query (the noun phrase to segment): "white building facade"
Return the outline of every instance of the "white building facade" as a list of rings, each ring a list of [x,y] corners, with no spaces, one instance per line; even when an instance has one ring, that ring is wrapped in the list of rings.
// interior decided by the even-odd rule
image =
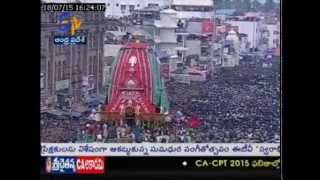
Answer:
[[[226,23],[230,24],[233,26],[238,26],[239,33],[244,34],[248,35],[247,39],[249,43],[249,48],[258,48],[259,43],[261,35],[260,32],[261,25],[259,21],[236,21],[232,20],[230,21],[226,21]]]
[[[105,3],[106,7],[105,16],[108,17],[120,18],[121,17],[130,15],[132,10],[142,9],[146,7],[151,6],[168,7],[171,2],[171,0],[77,0],[83,3]],[[75,0],[44,0],[45,2],[50,3],[73,3],[77,1]]]
[[[177,11],[177,17],[180,19],[200,18],[212,18],[213,16],[213,9],[214,3],[213,5],[213,0],[172,0],[171,7]]]
[[[266,26],[268,33],[268,47],[269,49],[278,48],[280,47],[280,32],[278,28],[278,25],[276,24],[267,24]]]
[[[121,17],[130,15],[132,10],[136,10],[146,8],[144,7],[156,6],[164,8],[169,7],[174,7],[174,9],[178,11],[178,18],[207,18],[212,17],[213,7],[213,0],[93,0],[95,1],[89,0],[79,0],[80,2],[85,3],[105,3],[106,7],[105,16],[110,17],[120,18]],[[76,2],[76,0],[44,0],[45,2],[52,3],[52,2],[57,3],[61,2],[62,3],[69,3]]]
[[[144,9],[142,8],[155,6],[162,7],[168,7],[170,3],[170,0],[97,0],[100,1],[104,1],[102,2],[106,3],[106,9],[105,13],[106,17],[113,17],[117,18],[130,15],[133,10]]]
[[[228,46],[225,46],[223,56],[222,66],[225,67],[234,67],[239,65],[240,53],[240,41],[235,31],[231,30],[230,30],[226,38],[226,42],[228,42]]]
[[[160,12],[160,20],[156,20],[154,23],[155,29],[155,35],[154,39],[156,44],[156,49],[160,49],[159,50],[167,53],[168,55],[173,56],[177,54],[176,52],[177,44],[177,36],[175,30],[177,27],[177,12],[171,9],[165,9]]]

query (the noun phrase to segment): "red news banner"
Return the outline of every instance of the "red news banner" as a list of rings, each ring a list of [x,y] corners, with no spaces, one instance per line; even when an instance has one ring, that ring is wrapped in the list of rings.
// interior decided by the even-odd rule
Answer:
[[[76,164],[76,173],[79,174],[104,174],[105,164],[105,157],[77,157]]]

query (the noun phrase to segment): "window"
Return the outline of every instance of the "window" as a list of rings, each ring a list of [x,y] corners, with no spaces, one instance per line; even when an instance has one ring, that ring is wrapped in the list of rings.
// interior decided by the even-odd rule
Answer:
[[[95,48],[97,47],[97,36],[95,35],[93,35],[93,46],[92,44],[93,48]],[[98,34],[98,33],[97,32],[97,34]]]
[[[82,70],[83,68],[83,73],[86,74],[87,74],[87,60],[85,57],[82,62],[83,63],[83,67]]]
[[[64,51],[64,49],[62,45],[60,45],[59,48],[59,53],[63,53]]]
[[[60,63],[56,61],[55,64],[55,81],[58,81],[59,79],[59,64],[57,63]]]
[[[59,61],[58,67],[59,65],[58,69],[59,67],[59,71],[58,74],[59,72],[59,76],[58,80],[62,80],[62,74],[63,76],[62,72],[63,74],[62,65],[62,61]]]
[[[108,3],[107,6],[110,6],[110,3]]]
[[[118,7],[119,5],[117,2],[116,6]]]
[[[129,5],[129,11],[132,12],[134,10],[135,6],[133,5]]]
[[[137,4],[137,7],[140,7],[140,4]]]
[[[68,70],[66,61],[63,61],[63,69],[62,67],[63,71],[63,79],[68,79],[67,75],[68,77]]]
[[[49,22],[54,23],[55,23],[55,19],[54,15],[50,13],[49,18]]]
[[[121,5],[120,10],[121,8],[121,13],[125,13],[126,5]]]
[[[89,38],[88,36],[89,42],[89,48],[94,48],[94,37],[93,33],[89,33]]]
[[[59,53],[59,45],[56,45],[54,49],[55,49],[54,53],[57,54]]]
[[[97,72],[97,56],[93,56],[93,70],[92,74],[96,74]]]
[[[99,13],[95,13],[95,19],[96,21],[100,20],[99,15]]]
[[[94,42],[95,44],[94,40],[95,42],[94,36],[95,35],[91,35],[91,48],[94,48]]]
[[[160,4],[150,3],[149,2],[148,7],[158,7],[159,5]]]
[[[178,11],[182,11],[187,10],[185,8],[181,7],[177,6],[179,7],[176,7],[177,12]]]
[[[89,59],[89,73],[87,74],[92,74],[92,70],[93,66],[92,61],[92,56],[90,56]]]
[[[210,53],[208,52],[208,48],[203,48],[202,46],[201,51],[201,56],[209,56]]]
[[[268,37],[270,37],[270,32],[268,30],[266,33],[267,38]]]
[[[52,66],[50,61],[48,62],[47,75],[47,80],[49,88],[50,95],[52,92],[52,85],[51,87],[52,83]]]
[[[42,57],[41,58],[41,69],[42,71],[46,71],[47,67],[46,69],[46,57],[44,56]]]

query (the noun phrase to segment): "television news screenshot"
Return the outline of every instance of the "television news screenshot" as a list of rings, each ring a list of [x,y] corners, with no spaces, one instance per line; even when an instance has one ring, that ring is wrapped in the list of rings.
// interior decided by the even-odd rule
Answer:
[[[179,175],[201,177],[227,177],[229,173],[238,178],[248,177],[281,179],[281,63],[281,25],[280,0],[41,0],[41,35],[40,112],[41,160],[40,175],[42,179],[97,177],[108,179],[116,177],[154,176],[175,177]]]

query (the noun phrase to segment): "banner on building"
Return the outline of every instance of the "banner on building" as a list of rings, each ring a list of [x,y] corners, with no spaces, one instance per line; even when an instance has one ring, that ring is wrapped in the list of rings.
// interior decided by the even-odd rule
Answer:
[[[215,24],[213,20],[204,20],[202,23],[202,33],[212,33],[214,32],[214,28]]]
[[[56,85],[55,88],[56,86],[56,91],[67,89],[69,88],[69,83],[70,83],[69,79],[65,79],[67,80],[56,81]]]
[[[218,33],[225,33],[226,31],[226,26],[224,25],[220,26],[217,26],[216,29]]]
[[[94,75],[90,75],[86,76],[83,76],[82,79],[82,86],[85,87],[89,90],[95,89],[94,88],[95,85],[94,80],[95,80]]]
[[[180,83],[189,84],[191,83],[190,78],[191,77],[187,74],[172,74],[172,78],[176,81]]]

